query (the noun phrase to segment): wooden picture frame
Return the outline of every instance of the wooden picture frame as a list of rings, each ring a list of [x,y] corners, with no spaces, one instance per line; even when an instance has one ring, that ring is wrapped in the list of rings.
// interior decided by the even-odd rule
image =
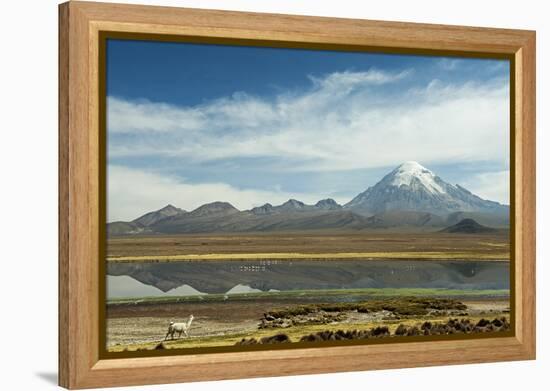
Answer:
[[[70,389],[304,374],[531,359],[535,359],[535,35],[533,31],[297,16],[72,1],[59,5],[59,385]],[[511,86],[514,170],[511,176],[513,195],[513,275],[515,279],[511,291],[515,319],[513,336],[490,338],[307,348],[129,358],[103,358],[99,351],[101,311],[100,300],[101,236],[104,232],[100,205],[104,204],[104,191],[101,179],[104,140],[100,135],[101,94],[99,80],[100,34],[106,31],[120,33],[153,34],[157,37],[190,37],[205,42],[258,42],[280,46],[387,51],[400,53],[439,54],[457,53],[509,58],[513,67]]]

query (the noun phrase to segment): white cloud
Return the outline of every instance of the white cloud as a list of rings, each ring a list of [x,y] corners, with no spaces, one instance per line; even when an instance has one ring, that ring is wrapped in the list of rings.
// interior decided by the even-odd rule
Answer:
[[[406,77],[413,72],[409,70],[394,74],[373,69],[366,72],[354,72],[348,71],[340,72],[336,72],[320,77],[308,76],[315,86],[321,89],[340,91],[346,88],[356,88],[361,86],[378,85],[395,82],[400,80]]]
[[[500,202],[500,203],[510,205],[509,188],[510,173],[508,169],[503,171],[487,172],[477,174],[463,184],[467,189],[484,199]]]
[[[391,166],[407,160],[421,161],[425,164],[486,160],[506,162],[508,158],[509,101],[508,83],[501,80],[482,84],[470,83],[455,85],[434,80],[423,88],[412,88],[389,96],[378,85],[395,83],[408,77],[412,71],[392,73],[373,70],[366,72],[342,72],[329,74],[322,78],[310,78],[313,84],[305,91],[280,94],[271,100],[239,93],[194,107],[179,107],[161,103],[143,102],[130,102],[111,97],[108,102],[109,157],[147,156],[165,156],[182,157],[196,162],[247,157],[272,157],[279,170],[341,170]]]
[[[224,160],[229,165],[232,159],[262,157],[260,169],[286,171],[332,171],[394,166],[404,161],[415,160],[425,165],[460,162],[492,161],[508,165],[509,149],[509,85],[504,79],[492,80],[482,83],[448,84],[434,78],[421,89],[417,86],[400,90],[401,82],[411,77],[412,71],[393,73],[371,70],[367,72],[339,72],[319,77],[310,77],[311,87],[301,91],[289,91],[267,99],[240,92],[192,107],[184,107],[146,101],[128,101],[114,97],[108,98],[108,156],[123,161],[125,157],[160,159],[175,156],[182,165]],[[286,193],[274,187],[273,191],[237,188],[224,183],[191,184],[180,178],[109,164],[108,220],[129,220],[170,203],[189,211],[205,203],[221,200],[230,202],[241,210],[266,203],[279,204],[290,198],[297,198],[308,203],[315,203],[321,197],[313,194]],[[476,174],[463,186],[484,198],[508,203],[508,173],[504,172]],[[147,189],[134,191],[128,189]]]
[[[462,65],[466,64],[468,60],[459,59],[455,58],[441,58],[437,63],[441,68],[447,71],[451,71],[456,69],[461,65]]]
[[[183,130],[188,131],[200,129],[204,124],[204,114],[195,109],[189,108],[180,108],[164,103],[155,103],[144,100],[137,102],[129,102],[109,96],[107,102],[108,107],[107,120],[107,127],[109,132],[120,133],[149,132],[157,133]]]
[[[238,209],[245,210],[269,202],[275,205],[282,203],[291,198],[297,198],[306,203],[314,203],[319,200],[318,196],[313,194],[287,193],[276,188],[272,191],[268,191],[249,189],[239,189],[223,183],[213,183],[193,184],[187,183],[178,178],[115,165],[109,165],[107,181],[107,221],[130,221],[148,212],[159,209],[169,203],[189,211],[209,202],[220,201],[229,202]],[[350,200],[338,200],[345,203]]]

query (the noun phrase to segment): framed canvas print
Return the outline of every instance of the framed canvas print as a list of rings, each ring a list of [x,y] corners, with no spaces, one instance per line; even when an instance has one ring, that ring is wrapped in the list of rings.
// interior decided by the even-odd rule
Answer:
[[[60,350],[60,385],[69,388],[83,388],[528,359],[535,358],[535,32],[527,31],[79,2],[60,4]]]

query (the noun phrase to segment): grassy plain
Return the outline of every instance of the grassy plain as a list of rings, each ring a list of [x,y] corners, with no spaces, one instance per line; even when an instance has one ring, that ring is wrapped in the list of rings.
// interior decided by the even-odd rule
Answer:
[[[300,259],[304,260],[327,259],[451,259],[501,260],[509,258],[510,247],[508,233],[504,231],[482,234],[449,234],[436,232],[426,233],[393,232],[389,231],[363,232],[320,231],[311,233],[300,232],[239,234],[199,234],[136,236],[113,237],[108,239],[107,248],[107,260],[119,262],[221,260],[275,259],[280,260]]]

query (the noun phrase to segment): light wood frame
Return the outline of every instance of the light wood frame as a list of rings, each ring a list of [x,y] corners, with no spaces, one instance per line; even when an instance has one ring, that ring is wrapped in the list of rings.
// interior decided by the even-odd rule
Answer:
[[[59,384],[70,389],[83,388],[318,373],[531,359],[535,357],[535,32],[530,31],[282,15],[82,2],[70,2],[59,5],[59,328]],[[515,147],[514,189],[515,205],[514,278],[511,300],[515,303],[515,337],[347,346],[284,350],[199,354],[175,356],[113,359],[99,359],[99,251],[100,160],[98,68],[98,37],[100,31],[166,34],[219,39],[256,40],[293,43],[305,47],[317,45],[336,45],[433,53],[450,51],[509,55],[514,64],[512,98],[515,104],[512,115]]]

